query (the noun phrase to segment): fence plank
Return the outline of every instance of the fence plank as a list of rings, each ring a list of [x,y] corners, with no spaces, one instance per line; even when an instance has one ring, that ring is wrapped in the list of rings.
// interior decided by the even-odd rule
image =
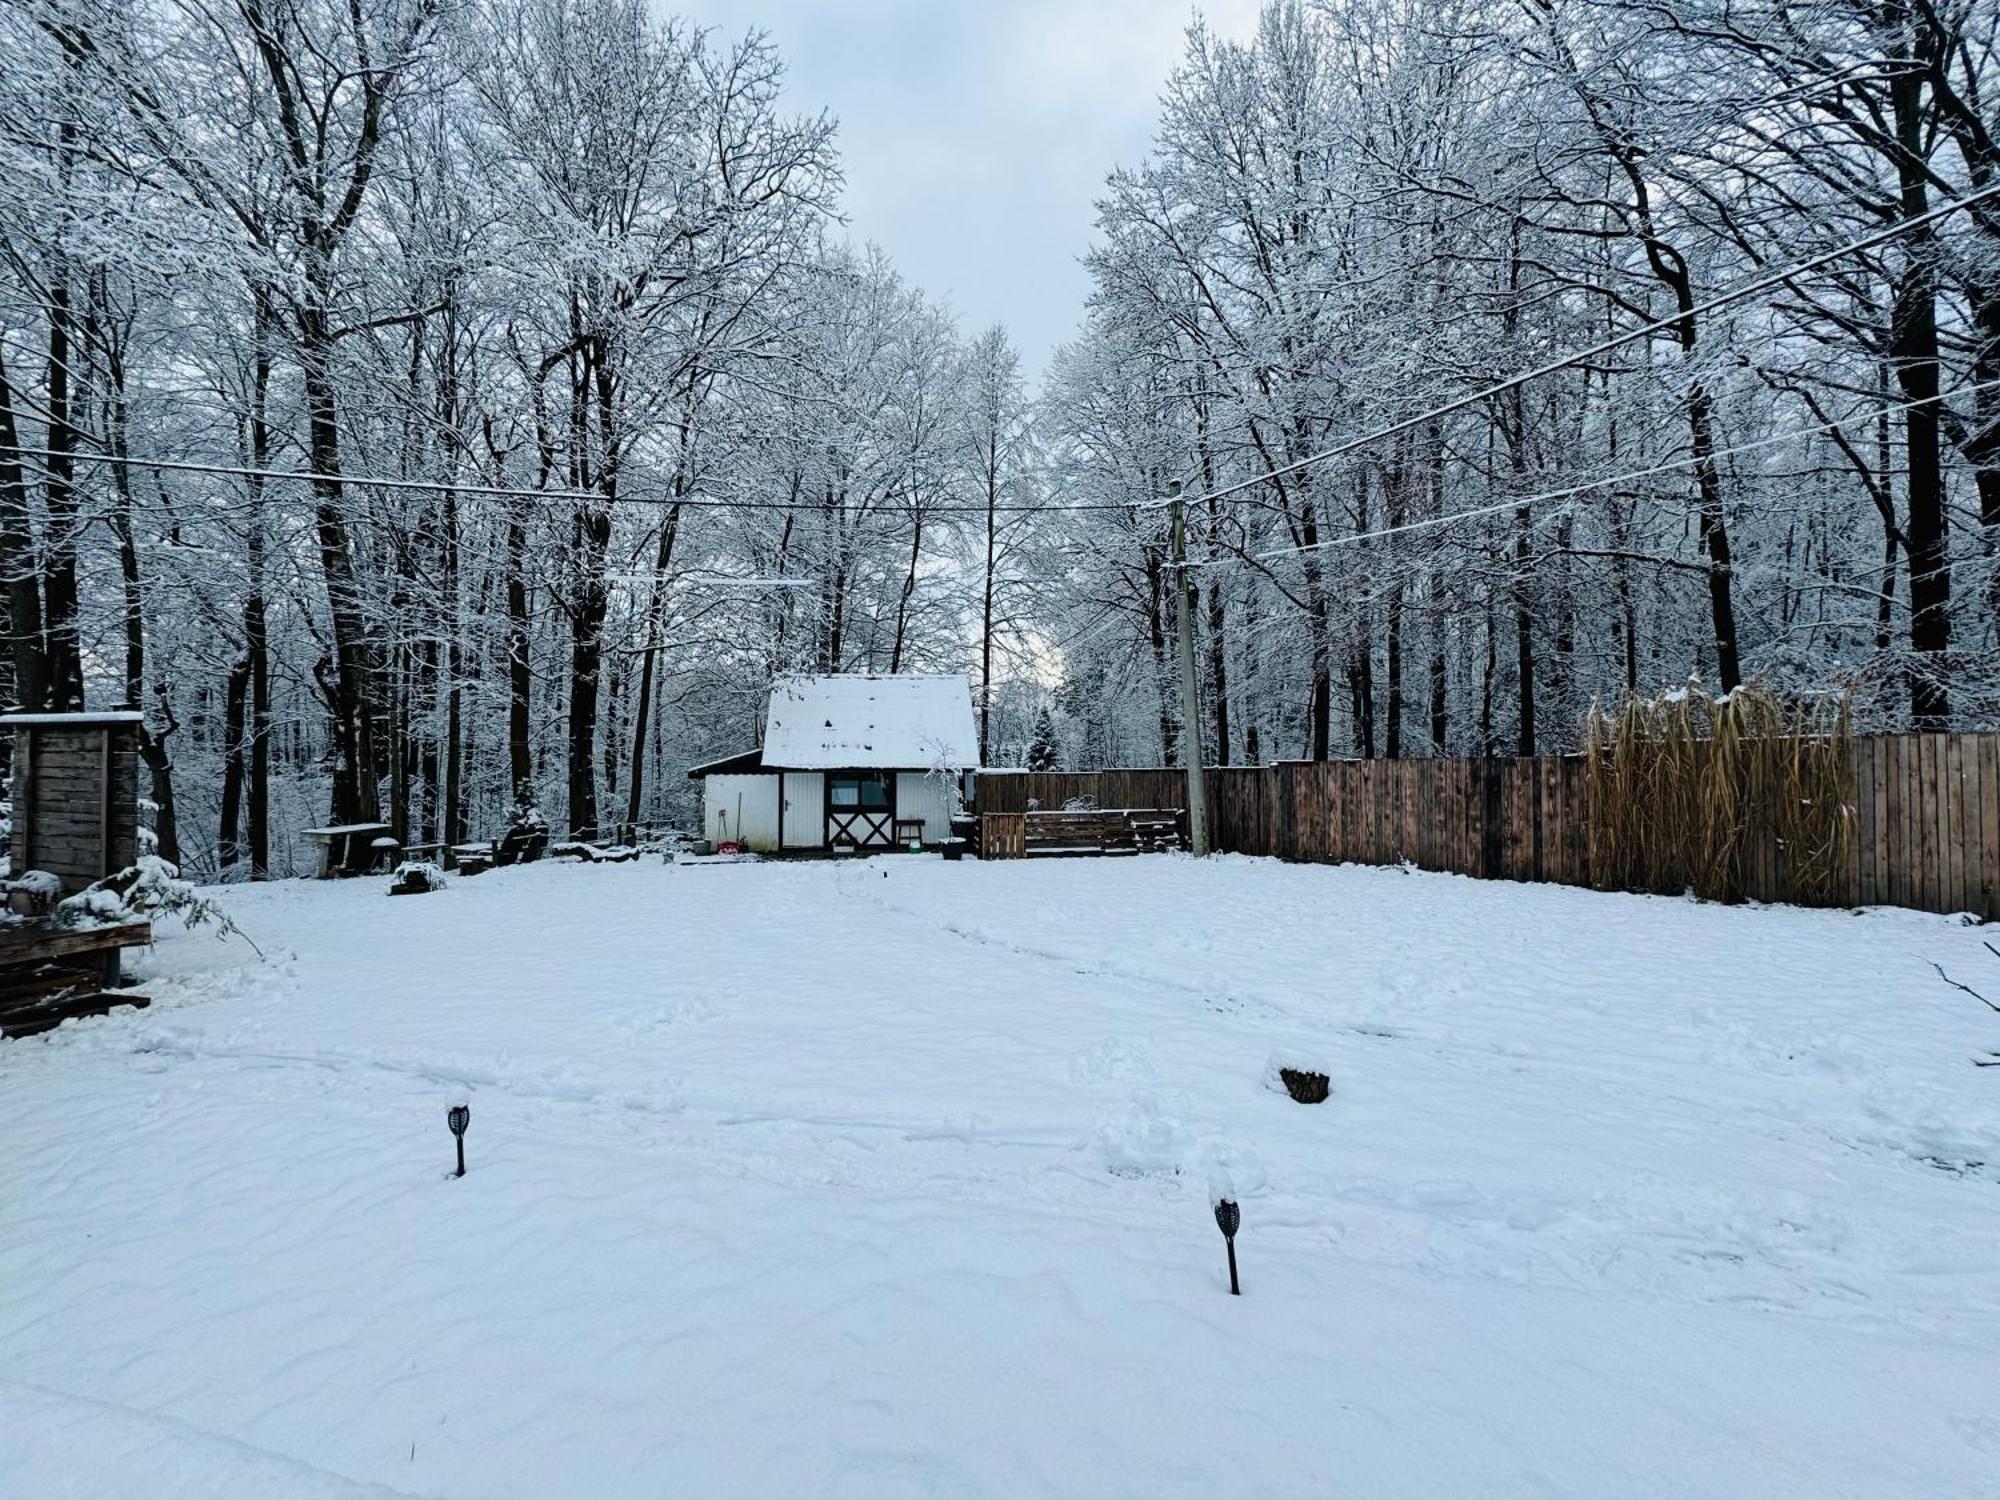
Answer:
[[[1935,879],[1927,878],[1931,869],[1931,847],[1934,841],[1935,793],[1934,774],[1927,782],[1924,763],[1929,758],[1923,736],[1912,738],[1909,746],[1906,797],[1908,832],[1907,858],[1911,883],[1911,905],[1929,910],[1934,900]]]
[[[1945,874],[1947,862],[1945,837],[1947,801],[1942,738],[1935,734],[1926,734],[1922,754],[1923,758],[1925,862],[1924,873],[1929,910],[1943,911],[1947,896]]]
[[[1538,847],[1540,862],[1537,879],[1561,883],[1565,878],[1561,855],[1561,831],[1563,818],[1560,794],[1560,762],[1557,756],[1545,756],[1540,759],[1539,776],[1541,793]]]
[[[1925,910],[1941,910],[1944,895],[1941,875],[1943,794],[1941,784],[1939,735],[1924,734],[1920,749],[1920,791],[1919,804],[1922,811],[1921,877]]]
[[[1426,846],[1424,831],[1427,820],[1426,778],[1422,775],[1422,762],[1403,759],[1396,762],[1405,784],[1405,839],[1406,857],[1422,868],[1431,868],[1423,862]]]
[[[1958,736],[1941,736],[1939,751],[1943,801],[1941,809],[1941,911],[1958,911],[1966,908],[1964,849],[1965,797],[1963,781],[1962,742]]]
[[[1980,817],[1976,744],[1970,736],[1952,735],[1948,737],[1955,802],[1953,821],[1954,841],[1952,853],[1955,891],[1955,911],[1975,910],[1978,906]]]
[[[1946,739],[1952,794],[1951,843],[1950,847],[1952,898],[1947,910],[1963,912],[1975,908],[1972,890],[1976,881],[1977,853],[1968,861],[1968,832],[1975,849],[1978,824],[1976,798],[1976,769],[1969,786],[1966,771],[1967,737],[1951,734]]]
[[[1853,767],[1855,784],[1854,813],[1851,834],[1856,856],[1856,875],[1852,900],[1859,905],[1873,904],[1875,884],[1874,843],[1876,827],[1872,778],[1876,747],[1873,739],[1860,739],[1854,744]]]
[[[1982,818],[1979,776],[1977,737],[1972,735],[1953,736],[1961,759],[1960,772],[1961,802],[1961,910],[1978,913],[1983,911],[1981,840]]]
[[[1891,901],[1890,856],[1891,814],[1889,800],[1890,767],[1893,759],[1893,742],[1875,738],[1871,742],[1871,777],[1876,819],[1873,840],[1873,855],[1876,867],[1874,898],[1879,904]]]
[[[1878,857],[1881,862],[1881,873],[1878,879],[1878,897],[1887,904],[1902,904],[1899,875],[1900,831],[1902,808],[1901,778],[1902,744],[1899,739],[1884,739],[1878,743],[1878,777],[1880,808],[1878,835]]]
[[[1983,914],[1982,811],[1979,769],[1979,751],[1977,735],[1956,736],[1962,758],[1961,775],[1963,825],[1961,839],[1963,866],[1961,890],[1962,910]]]
[[[1911,906],[1910,874],[1915,866],[1908,846],[1913,821],[1908,806],[1912,778],[1910,767],[1914,754],[1914,740],[1903,737],[1884,742],[1888,753],[1884,775],[1888,814],[1887,824],[1888,882],[1890,904]]]
[[[1922,908],[1924,904],[1924,844],[1923,835],[1925,799],[1922,794],[1922,737],[1912,736],[1903,744],[1902,759],[1903,789],[1903,813],[1902,824],[1904,879],[1907,889],[1906,905]]]
[[[1983,733],[1975,736],[1975,754],[1980,806],[1978,912],[1989,919],[1996,915],[1996,898],[2000,896],[2000,798],[1996,780],[2000,780],[2000,762],[1996,762],[1996,735]]]
[[[1943,792],[1940,823],[1941,841],[1940,860],[1942,885],[1940,911],[1963,910],[1963,876],[1962,831],[1963,795],[1959,782],[1958,741],[1957,736],[1941,736],[1939,747],[1940,776]]]
[[[1947,803],[1947,786],[1944,773],[1943,747],[1937,735],[1926,735],[1921,751],[1922,801],[1924,809],[1924,877],[1929,910],[1941,910],[1948,895],[1945,876],[1948,863],[1945,838]]]

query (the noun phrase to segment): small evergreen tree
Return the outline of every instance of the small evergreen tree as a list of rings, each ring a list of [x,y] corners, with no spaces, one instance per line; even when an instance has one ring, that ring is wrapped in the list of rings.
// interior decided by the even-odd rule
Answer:
[[[1026,768],[1033,772],[1051,772],[1059,769],[1062,761],[1062,748],[1053,719],[1045,705],[1038,710],[1026,754]]]

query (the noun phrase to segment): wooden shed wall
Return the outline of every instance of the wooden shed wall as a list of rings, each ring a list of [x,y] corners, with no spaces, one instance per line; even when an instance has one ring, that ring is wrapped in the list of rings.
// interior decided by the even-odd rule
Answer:
[[[13,871],[44,870],[61,878],[66,892],[73,892],[134,862],[138,853],[138,756],[135,726],[87,726],[23,725],[15,730],[10,851]]]

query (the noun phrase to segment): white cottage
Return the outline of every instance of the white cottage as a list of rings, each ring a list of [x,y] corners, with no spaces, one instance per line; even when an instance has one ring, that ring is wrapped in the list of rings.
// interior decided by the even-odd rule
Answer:
[[[762,852],[883,849],[946,840],[964,774],[978,766],[978,752],[969,685],[965,676],[889,675],[788,676],[773,682],[762,747],[690,770],[690,777],[703,782],[704,836],[717,845],[731,841]]]

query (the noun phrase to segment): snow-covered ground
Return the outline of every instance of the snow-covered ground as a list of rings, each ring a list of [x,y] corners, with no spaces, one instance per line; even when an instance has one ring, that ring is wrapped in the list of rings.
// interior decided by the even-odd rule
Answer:
[[[527,867],[392,901],[380,880],[236,890],[223,898],[265,953],[177,932],[136,962],[156,1007],[0,1046],[0,1495],[1541,1495],[1946,1496],[2000,1493],[2000,1075],[1969,1066],[2000,1026],[1928,967],[2000,986],[1979,932],[1930,915],[1737,909],[1383,870],[1158,858],[978,866],[911,857],[842,865]],[[1244,1297],[1232,1300],[1206,1190],[1220,1168],[1241,1196]],[[1273,1084],[1274,1058],[1323,1061],[1334,1096],[1300,1107]],[[470,1098],[469,1176],[451,1181],[446,1105]]]

